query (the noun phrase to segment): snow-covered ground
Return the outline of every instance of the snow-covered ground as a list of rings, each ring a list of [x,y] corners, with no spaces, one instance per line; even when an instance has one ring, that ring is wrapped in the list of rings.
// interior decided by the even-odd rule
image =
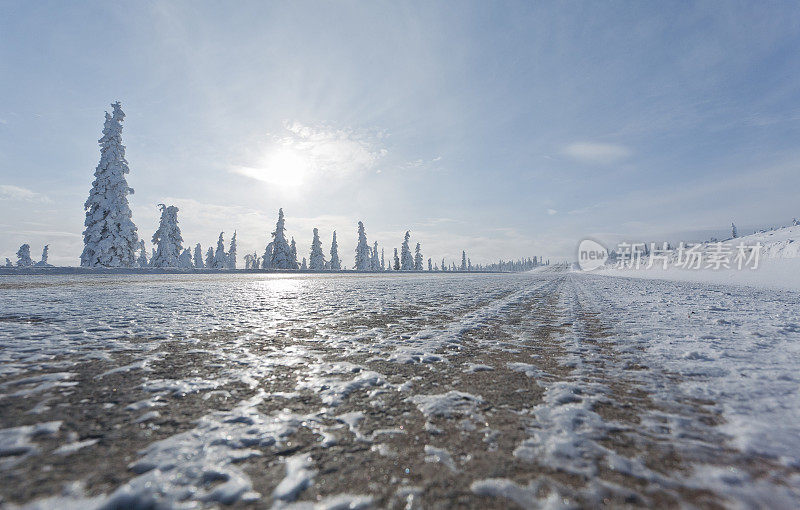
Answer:
[[[11,276],[0,279],[0,490],[5,506],[101,508],[152,504],[191,508],[223,505],[324,508],[467,506],[483,508],[589,506],[763,506],[792,508],[800,498],[800,321],[800,292],[690,282],[656,281],[571,272],[555,267],[524,274],[382,275],[225,275]]]
[[[735,263],[729,268],[714,269],[706,267],[704,262],[699,269],[680,268],[675,266],[675,253],[669,266],[664,270],[657,261],[651,268],[646,268],[646,257],[641,267],[620,269],[616,267],[608,267],[598,270],[603,274],[615,276],[725,284],[741,285],[780,289],[800,290],[800,226],[790,226],[728,240],[721,243],[732,253],[731,260],[737,252],[736,246],[742,243],[747,246],[755,246],[758,242],[762,246],[758,266],[754,269],[746,266],[739,270]],[[712,243],[705,243],[701,250],[706,253],[713,249]]]

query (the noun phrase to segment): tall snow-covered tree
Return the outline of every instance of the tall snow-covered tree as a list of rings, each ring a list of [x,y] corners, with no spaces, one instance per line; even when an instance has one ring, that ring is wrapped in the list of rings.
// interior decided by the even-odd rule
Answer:
[[[433,267],[432,260],[431,258],[428,258],[428,271],[431,272],[433,271]]]
[[[28,243],[21,245],[17,253],[16,254],[18,259],[17,263],[17,267],[28,267],[33,265],[32,259],[30,255],[30,247]]]
[[[330,263],[330,270],[337,271],[341,270],[341,264],[338,253],[338,246],[336,238],[336,231],[333,231],[332,242],[330,252],[331,256]]]
[[[373,271],[380,271],[380,261],[378,253],[378,244],[375,240],[374,245],[372,250],[372,254],[370,262],[370,269]]]
[[[408,230],[405,234],[404,240],[401,246],[401,270],[414,270],[414,259],[411,253],[409,242],[410,242],[410,233]]]
[[[147,252],[144,240],[139,240],[139,253],[137,261],[137,265],[142,268],[148,267],[149,263],[147,256]]]
[[[356,254],[355,259],[355,265],[354,269],[358,271],[367,271],[371,268],[370,249],[367,240],[363,223],[364,222],[358,221],[358,242],[355,251]]]
[[[235,230],[231,239],[230,246],[226,261],[226,267],[229,269],[236,269],[237,259],[237,242],[236,238],[237,234]]]
[[[197,243],[194,249],[194,253],[193,262],[195,268],[203,268],[204,266],[201,244]]]
[[[136,250],[138,246],[137,228],[133,222],[127,196],[135,191],[128,186],[125,175],[129,170],[121,135],[122,125],[125,115],[119,102],[112,103],[113,115],[106,112],[102,138],[98,141],[100,145],[101,157],[94,174],[95,178],[87,200],[84,205],[85,211],[84,249],[81,255],[81,267],[133,267],[136,262]]]
[[[738,236],[737,229],[734,223],[731,224],[732,232],[732,238],[737,238]]]
[[[471,259],[467,259],[467,271],[472,271],[473,269],[473,267],[471,263]]]
[[[213,268],[217,269],[221,269],[226,268],[226,263],[227,255],[225,251],[224,242],[223,236],[224,232],[221,232],[219,236],[216,248],[214,255]]]
[[[385,249],[381,248],[381,254],[380,263],[380,267],[381,271],[385,271],[386,269],[385,261],[384,256],[384,250]]]
[[[417,242],[415,250],[414,265],[414,269],[418,271],[423,271],[423,257],[421,253],[421,244]]]
[[[276,225],[276,229],[272,234],[272,249],[270,267],[274,269],[296,269],[296,254],[293,258],[291,247],[285,236],[285,220],[282,208],[280,208],[278,218]]]
[[[179,267],[179,258],[183,250],[182,245],[183,241],[177,219],[178,208],[175,206],[168,207],[163,204],[159,204],[161,211],[161,216],[158,230],[153,234],[152,243],[156,245],[156,253],[151,262],[151,267]]]
[[[291,269],[296,270],[299,268],[297,256],[297,250],[295,241],[292,236],[290,246],[290,252],[291,256],[290,259],[290,263]]]
[[[325,257],[322,249],[322,245],[317,228],[313,228],[313,236],[309,261],[309,269],[315,271],[322,271],[325,267]]]
[[[10,259],[6,257],[5,260],[5,267],[13,267],[13,264]]]
[[[399,259],[397,248],[394,248],[394,260],[393,269],[398,272],[401,268],[400,257]]]
[[[446,267],[445,259],[443,258],[441,262],[441,269],[442,271],[446,271],[447,270]]]
[[[206,253],[205,260],[205,267],[210,269],[214,267],[214,248],[210,246],[209,247]]]
[[[304,256],[302,259],[302,262],[300,266],[300,269],[304,271],[308,269],[306,259]]]
[[[461,264],[459,268],[459,270],[464,271],[468,270],[467,269],[466,255],[465,251],[462,251],[462,259]]]
[[[192,256],[190,248],[185,248],[179,257],[179,268],[189,269],[193,268]]]
[[[42,266],[49,266],[48,261],[49,245],[45,245],[42,252],[41,260],[35,265]]]

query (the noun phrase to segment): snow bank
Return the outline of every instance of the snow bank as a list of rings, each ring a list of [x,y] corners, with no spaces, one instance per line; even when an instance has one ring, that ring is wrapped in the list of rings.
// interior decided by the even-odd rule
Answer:
[[[763,232],[724,241],[721,243],[735,254],[737,245],[741,243],[747,246],[762,245],[758,267],[754,269],[746,267],[738,270],[733,263],[730,269],[686,269],[675,267],[672,263],[665,270],[657,262],[649,269],[644,267],[646,263],[640,269],[607,267],[593,272],[601,275],[666,280],[739,285],[777,289],[800,290],[800,226],[790,226],[771,231]],[[711,249],[712,243],[703,243],[701,251],[706,252]]]

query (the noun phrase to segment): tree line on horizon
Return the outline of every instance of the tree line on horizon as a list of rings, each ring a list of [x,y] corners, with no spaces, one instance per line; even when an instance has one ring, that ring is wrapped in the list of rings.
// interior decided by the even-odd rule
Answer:
[[[128,185],[125,175],[130,172],[122,139],[122,125],[125,115],[118,101],[112,104],[112,114],[106,112],[100,145],[101,158],[96,168],[89,196],[84,205],[85,217],[83,236],[84,246],[80,259],[80,267],[214,269],[237,269],[237,243],[235,230],[226,252],[222,231],[219,236],[215,249],[209,246],[204,255],[200,242],[192,250],[185,246],[178,223],[178,206],[159,204],[161,215],[158,228],[152,237],[153,246],[149,254],[144,240],[139,238],[127,197],[135,192]],[[428,257],[426,266],[419,241],[412,252],[410,231],[406,231],[399,253],[395,247],[390,260],[386,260],[383,247],[379,254],[377,241],[369,246],[363,221],[359,221],[357,231],[358,239],[352,271],[521,271],[531,269],[542,263],[538,257],[530,257],[514,261],[500,261],[490,265],[473,264],[463,251],[460,265],[441,259],[441,265]],[[249,253],[244,256],[245,269],[335,271],[347,269],[339,257],[336,231],[333,231],[328,260],[323,251],[318,229],[314,228],[309,257],[298,260],[295,238],[287,239],[284,212],[280,207],[277,223],[263,254]],[[44,249],[42,261],[34,265],[30,257],[30,247],[25,243],[18,253],[17,267],[23,267],[47,265],[47,245]],[[6,266],[12,266],[10,260],[6,258]]]

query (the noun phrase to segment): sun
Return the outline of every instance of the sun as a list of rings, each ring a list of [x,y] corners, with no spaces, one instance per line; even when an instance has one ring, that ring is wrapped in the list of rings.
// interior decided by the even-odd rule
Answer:
[[[279,147],[267,154],[265,158],[265,168],[270,174],[271,178],[270,180],[273,185],[289,189],[300,187],[305,181],[310,169],[310,163],[306,157],[290,147]]]
[[[281,191],[289,192],[295,191],[306,184],[312,168],[311,162],[308,157],[292,147],[280,146],[269,148],[256,166],[239,167],[233,168],[235,172],[264,182]]]

